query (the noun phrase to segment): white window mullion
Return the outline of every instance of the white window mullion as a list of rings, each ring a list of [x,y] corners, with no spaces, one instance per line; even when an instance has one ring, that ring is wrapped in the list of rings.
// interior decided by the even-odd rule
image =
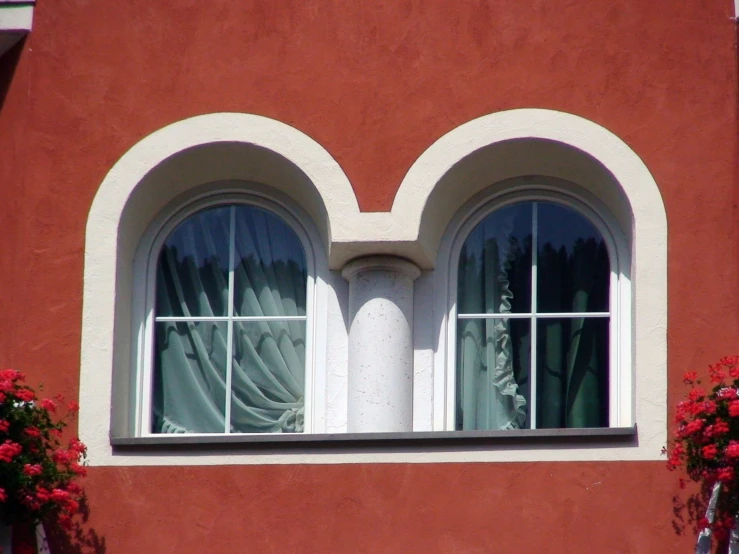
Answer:
[[[531,320],[530,336],[531,340],[530,363],[530,409],[529,414],[530,426],[531,430],[536,428],[537,392],[537,320],[536,314],[538,309],[537,300],[538,258],[538,202],[532,202],[532,260],[531,283]]]
[[[135,429],[139,435],[147,435],[151,433],[152,425],[152,399],[153,379],[154,351],[154,346],[156,338],[156,325],[153,321],[154,310],[152,308],[146,316],[145,324],[140,332],[139,341],[140,348],[139,355],[139,361],[140,365],[143,369],[142,374],[137,381],[137,397],[140,403],[140,409],[136,411]]]
[[[212,321],[218,322],[219,321],[226,322],[230,320],[244,322],[280,321],[302,321],[306,320],[306,316],[297,315],[295,316],[201,316],[182,317],[174,316],[164,316],[156,317],[157,322],[169,321],[180,322],[184,322],[191,321],[195,322]]]
[[[520,319],[531,318],[534,314],[538,319],[547,318],[552,319],[554,318],[559,319],[566,318],[599,317],[603,318],[610,317],[611,312],[550,312],[542,313],[538,312],[535,314],[531,312],[524,312],[516,313],[506,312],[503,313],[458,314],[458,319]]]
[[[609,310],[616,315],[609,320],[609,336],[610,340],[609,357],[609,370],[608,374],[609,386],[609,404],[608,427],[614,427],[631,424],[628,422],[623,422],[621,417],[622,405],[621,391],[630,389],[630,381],[625,387],[622,381],[622,364],[619,354],[623,351],[631,351],[626,345],[630,344],[630,337],[622,336],[618,315],[623,313],[618,305],[620,296],[619,287],[619,280],[611,260],[611,270],[609,294]],[[618,345],[622,348],[617,348],[613,346]]]
[[[235,240],[235,207],[231,205],[230,212],[229,245],[229,274],[228,281],[227,332],[226,381],[225,416],[224,433],[230,433],[232,393],[233,338],[234,289]]]

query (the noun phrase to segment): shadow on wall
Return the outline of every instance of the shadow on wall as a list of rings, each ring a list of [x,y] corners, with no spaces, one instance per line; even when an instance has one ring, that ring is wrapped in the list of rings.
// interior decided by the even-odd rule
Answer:
[[[25,44],[25,37],[0,57],[0,112],[2,111],[3,105],[19,60]]]
[[[100,536],[95,530],[88,525],[90,509],[84,497],[80,507],[81,522],[76,517],[73,527],[67,530],[62,528],[54,522],[44,524],[44,528],[47,535],[47,539],[50,552],[54,554],[105,554],[107,550],[105,538]]]

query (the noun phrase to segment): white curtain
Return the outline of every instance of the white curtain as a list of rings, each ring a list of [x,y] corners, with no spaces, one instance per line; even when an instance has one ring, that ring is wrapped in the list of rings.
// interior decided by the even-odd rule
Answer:
[[[510,317],[458,319],[457,423],[459,428],[467,430],[482,429],[512,429],[524,427],[527,415],[527,403],[519,388],[514,371],[514,348]],[[516,255],[512,248],[513,213],[501,217],[485,219],[468,237],[460,257],[459,276],[458,313],[506,314],[511,312],[512,293],[508,273],[511,267],[511,258]]]
[[[157,310],[152,431],[164,433],[193,433],[250,432],[302,432],[304,422],[306,267],[302,246],[292,230],[280,219],[265,210],[249,206],[235,206],[205,210],[189,218],[172,233],[162,249],[157,275]],[[233,298],[232,316],[257,318],[269,316],[277,319],[243,321],[228,319],[230,298]],[[230,422],[226,423],[226,403],[230,395]],[[232,351],[228,352],[229,325],[232,333]],[[230,391],[227,382],[227,365],[231,363]],[[222,317],[220,321],[197,320],[203,317]],[[233,292],[229,295],[229,278],[232,271]],[[234,265],[229,264],[233,248]],[[295,319],[280,319],[288,316],[300,316]],[[177,321],[182,317],[194,320]]]

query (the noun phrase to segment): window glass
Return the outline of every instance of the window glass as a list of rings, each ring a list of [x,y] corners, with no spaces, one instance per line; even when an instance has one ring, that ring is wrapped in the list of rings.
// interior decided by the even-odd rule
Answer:
[[[157,276],[157,314],[161,316],[194,317],[226,316],[228,307],[229,241],[229,208],[215,208],[195,214],[179,225],[167,240],[160,254]]]
[[[272,213],[257,207],[245,205],[230,205],[203,210],[187,218],[168,237],[159,256],[157,276],[151,433],[215,433],[302,432],[304,427],[306,304],[307,275],[305,254],[299,239],[288,225]]]
[[[537,266],[538,312],[607,312],[609,300],[610,270],[606,245],[599,232],[591,222],[570,208],[553,203],[539,202],[537,206]]]
[[[458,271],[457,318],[456,429],[486,429],[590,427],[608,426],[609,356],[609,291],[611,270],[606,245],[599,231],[587,218],[570,208],[550,202],[523,202],[496,210],[476,226],[467,238],[461,250]]]
[[[518,204],[503,208],[496,212],[496,217],[488,217],[473,230],[464,244],[460,256],[458,280],[458,313],[470,314],[520,312],[526,313],[531,311],[532,221],[532,204]]]

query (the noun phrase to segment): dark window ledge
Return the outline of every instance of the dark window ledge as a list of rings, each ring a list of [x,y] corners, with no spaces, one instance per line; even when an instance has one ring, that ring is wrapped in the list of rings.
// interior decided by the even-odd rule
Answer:
[[[111,444],[117,452],[139,452],[165,450],[232,450],[251,449],[255,450],[274,449],[286,450],[315,449],[394,447],[402,449],[420,447],[450,448],[472,446],[520,445],[527,448],[563,445],[575,446],[579,445],[608,446],[637,444],[637,430],[634,426],[614,428],[549,429],[493,431],[462,431],[375,433],[313,434],[215,435],[211,436],[165,435],[150,437],[111,437]]]

